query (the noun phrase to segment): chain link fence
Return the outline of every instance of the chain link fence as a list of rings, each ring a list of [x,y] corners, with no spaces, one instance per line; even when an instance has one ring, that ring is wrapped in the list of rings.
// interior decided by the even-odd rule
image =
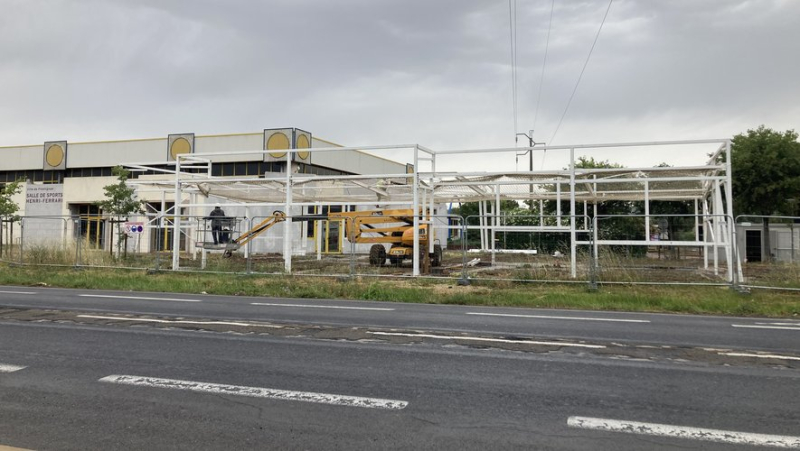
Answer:
[[[735,259],[735,243],[729,243],[728,227],[732,224],[730,217],[722,215],[696,215],[684,214],[662,215],[602,215],[594,218],[597,283],[700,284],[724,285],[733,282],[735,264],[728,265]]]
[[[741,262],[741,285],[750,288],[776,288],[796,290],[800,290],[800,216],[771,216],[741,215],[736,218],[738,253]]]
[[[593,223],[585,215],[472,215],[465,218],[465,229],[464,233],[466,253],[464,271],[466,280],[496,280],[538,282],[591,282],[590,268],[591,247],[577,245],[574,278],[571,257],[571,244],[570,222],[575,219],[576,241],[591,239]]]
[[[585,283],[590,286],[615,283],[719,285],[800,290],[800,216],[784,216],[722,216],[700,215],[603,215],[597,217],[560,215],[436,215],[421,217],[419,274],[423,277],[447,278],[459,283],[497,281]],[[345,277],[408,277],[414,274],[413,219],[381,231],[373,213],[346,218],[282,220],[271,223],[272,217],[231,217],[216,231],[206,216],[181,216],[178,261],[180,270],[219,273],[286,274],[283,243],[286,227],[292,227],[291,272],[298,275]],[[148,270],[171,270],[175,243],[175,217],[153,216],[134,223],[85,216],[25,216],[0,218],[0,261],[8,264],[46,266],[133,268]],[[267,221],[271,225],[244,242],[241,238],[248,230],[257,229]],[[575,262],[570,259],[572,248],[570,222],[575,220]],[[356,223],[362,224],[360,233],[354,229]]]

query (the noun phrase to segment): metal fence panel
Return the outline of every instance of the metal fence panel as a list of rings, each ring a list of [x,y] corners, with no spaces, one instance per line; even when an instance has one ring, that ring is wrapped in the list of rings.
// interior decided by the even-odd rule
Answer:
[[[741,215],[736,218],[736,226],[738,235],[739,251],[739,257],[742,264],[742,277],[741,284],[746,287],[755,288],[778,288],[796,290],[800,290],[800,216],[773,216]]]

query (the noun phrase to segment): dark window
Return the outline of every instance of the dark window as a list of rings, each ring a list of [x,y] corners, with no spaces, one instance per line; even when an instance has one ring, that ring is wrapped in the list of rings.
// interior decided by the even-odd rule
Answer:
[[[223,163],[222,175],[225,176],[233,176],[234,174],[234,164],[232,163],[225,163],[224,165]]]
[[[247,175],[260,175],[260,173],[259,162],[248,162],[247,165]]]

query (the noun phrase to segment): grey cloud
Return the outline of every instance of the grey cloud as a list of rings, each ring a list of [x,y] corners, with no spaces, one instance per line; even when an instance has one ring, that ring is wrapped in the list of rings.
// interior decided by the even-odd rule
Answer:
[[[178,131],[209,133],[257,130],[263,127],[293,125],[345,144],[416,142],[444,148],[512,145],[514,132],[512,116],[508,1],[411,1],[365,0],[319,1],[211,1],[145,0],[71,1],[5,1],[0,19],[0,118],[7,127],[0,131],[0,145],[35,143],[58,137],[74,140],[166,135]],[[800,68],[796,56],[800,30],[793,22],[800,14],[800,3],[776,0],[759,2],[726,0],[658,2],[616,0],[557,140],[562,143],[637,136],[645,132],[662,137],[683,138],[704,132],[722,137],[762,123],[779,128],[796,127]],[[606,0],[556,1],[536,137],[546,140],[553,133],[585,59],[607,4]],[[551,1],[517,1],[517,22],[519,130],[532,126]]]

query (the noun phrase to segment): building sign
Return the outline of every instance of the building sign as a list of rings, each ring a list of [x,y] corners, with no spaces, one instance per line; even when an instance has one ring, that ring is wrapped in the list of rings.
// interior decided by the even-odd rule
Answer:
[[[144,230],[144,222],[125,222],[124,225],[124,232],[130,236],[137,234],[141,234]]]
[[[51,244],[60,243],[66,231],[66,220],[63,216],[63,184],[50,184],[42,185],[26,184],[24,231],[24,238],[26,243]]]
[[[26,191],[26,199],[25,214],[28,216],[34,215],[38,216],[43,215],[62,215],[63,193],[63,184],[54,184],[38,185],[28,184]]]

